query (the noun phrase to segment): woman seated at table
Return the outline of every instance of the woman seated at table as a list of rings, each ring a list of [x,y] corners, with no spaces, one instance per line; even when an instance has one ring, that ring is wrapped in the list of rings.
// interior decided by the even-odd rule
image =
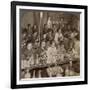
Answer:
[[[53,41],[51,41],[51,44],[49,48],[48,46],[47,53],[47,63],[50,64],[55,64],[56,63],[56,59],[57,51],[55,46],[55,42]]]

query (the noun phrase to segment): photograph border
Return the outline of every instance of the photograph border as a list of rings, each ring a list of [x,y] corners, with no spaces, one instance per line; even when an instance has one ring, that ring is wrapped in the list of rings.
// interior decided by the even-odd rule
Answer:
[[[87,31],[88,27],[87,29],[88,25],[87,26],[88,22],[87,24],[88,10],[87,12],[88,8],[87,6],[79,5],[74,5],[64,4],[60,4],[44,3],[40,3],[30,2],[26,2],[12,1],[11,4],[11,39],[10,37],[11,41],[11,47],[10,45],[11,56],[11,87],[12,89],[17,88],[25,88],[40,87],[46,87],[55,86],[59,86],[74,85],[87,84],[88,82],[88,70],[87,66],[88,68],[87,54],[88,50],[87,52],[88,47],[87,42],[88,44],[87,39],[88,35],[87,37],[88,29]],[[61,8],[68,8],[79,9],[83,9],[84,11],[84,22],[85,20],[84,25],[84,52],[85,50],[84,55],[84,81],[78,81],[66,82],[62,82],[48,83],[38,84],[40,83],[36,84],[27,84],[17,85],[16,81],[17,82],[16,63],[17,65],[16,58],[16,51],[17,53],[16,48],[16,34],[17,36],[16,27],[16,8],[17,4],[19,7],[20,5],[25,6],[35,6],[39,7],[37,6],[42,7]]]

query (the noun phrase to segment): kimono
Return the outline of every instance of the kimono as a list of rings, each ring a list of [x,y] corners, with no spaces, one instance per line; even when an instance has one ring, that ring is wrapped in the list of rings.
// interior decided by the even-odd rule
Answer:
[[[79,58],[80,56],[80,41],[79,40],[75,40],[74,43],[73,53],[75,57],[75,58]]]
[[[57,44],[61,41],[63,40],[63,36],[62,33],[58,34],[60,33],[56,33],[55,36],[55,38],[54,39],[56,44]]]
[[[21,60],[21,69],[24,69],[29,68],[33,65],[35,60],[33,54],[33,49],[29,50],[26,49],[24,53],[25,54],[25,58]]]
[[[30,67],[30,64],[28,60],[21,60],[21,69],[25,69]]]
[[[40,64],[44,64],[45,65],[47,60],[47,56],[46,51],[45,49],[41,49],[40,60]]]
[[[27,62],[31,65],[34,65],[34,58],[33,54],[30,58],[29,56],[29,61]]]
[[[60,61],[64,61],[64,58],[66,51],[64,47],[60,46],[57,50],[57,60]]]
[[[52,20],[51,22],[50,17],[47,22],[47,26],[48,28],[52,28]]]
[[[56,47],[49,47],[47,51],[47,62],[48,64],[55,63],[56,63],[56,58],[57,52]]]

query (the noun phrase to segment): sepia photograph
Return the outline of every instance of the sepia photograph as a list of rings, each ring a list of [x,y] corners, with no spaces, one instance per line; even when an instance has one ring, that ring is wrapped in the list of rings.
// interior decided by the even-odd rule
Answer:
[[[11,37],[12,35],[11,42],[12,46],[11,65],[11,87],[14,88],[41,87],[54,86],[73,85],[82,84],[86,84],[87,82],[87,6],[74,5],[56,4],[39,3],[27,2],[12,2],[11,5]]]
[[[30,10],[20,9],[20,79],[31,78],[40,78],[59,77],[64,77],[75,76],[79,76],[80,74],[80,13],[78,12],[70,12],[58,11],[60,12],[54,11],[40,11]]]

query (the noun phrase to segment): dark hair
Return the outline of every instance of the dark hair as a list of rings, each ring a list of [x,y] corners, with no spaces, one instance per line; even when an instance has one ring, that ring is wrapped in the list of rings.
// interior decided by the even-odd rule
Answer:
[[[57,30],[57,32],[61,29],[60,26]],[[62,29],[61,32],[62,34]]]
[[[47,24],[42,25],[45,27]]]
[[[55,41],[54,40],[50,40],[50,44],[53,45],[51,44]]]
[[[32,25],[31,24],[27,24],[28,27]]]
[[[49,28],[48,30],[48,34],[49,32],[53,33],[53,29]]]
[[[26,46],[30,43],[32,43],[32,39],[30,39],[26,41]]]
[[[27,34],[27,29],[25,28],[22,29],[22,34],[25,34],[23,33]]]
[[[74,37],[78,40],[80,40],[80,34],[78,34]]]

